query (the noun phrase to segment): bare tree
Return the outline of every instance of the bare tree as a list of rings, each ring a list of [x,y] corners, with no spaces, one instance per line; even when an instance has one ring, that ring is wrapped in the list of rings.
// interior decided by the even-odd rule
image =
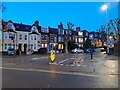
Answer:
[[[65,52],[68,53],[68,41],[69,35],[71,31],[72,29],[73,31],[73,28],[74,24],[70,22],[67,22],[67,28],[68,32],[65,36]]]
[[[120,36],[119,31],[120,33],[119,28],[120,20],[117,18],[113,20],[110,20],[109,23],[110,35],[112,34],[115,38],[115,40],[116,38],[118,42],[120,40]]]

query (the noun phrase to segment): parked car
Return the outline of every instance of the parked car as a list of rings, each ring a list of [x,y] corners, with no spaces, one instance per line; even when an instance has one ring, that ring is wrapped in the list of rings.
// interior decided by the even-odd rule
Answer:
[[[7,51],[8,55],[14,55],[15,53],[15,49],[13,48],[9,48]]]
[[[72,50],[72,53],[83,53],[84,51],[83,50],[79,48],[76,48]]]
[[[96,51],[92,48],[85,48],[84,50],[84,54],[85,53],[95,52]]]
[[[103,48],[100,48],[101,52],[107,51]]]

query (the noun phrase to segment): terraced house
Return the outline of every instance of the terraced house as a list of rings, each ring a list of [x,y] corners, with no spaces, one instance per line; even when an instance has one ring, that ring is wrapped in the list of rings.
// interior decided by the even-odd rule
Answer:
[[[58,26],[58,28],[54,28],[46,26],[39,26],[39,21],[37,20],[32,24],[34,25],[28,25],[20,23],[13,23],[10,19],[8,22],[4,22],[3,20],[2,24],[3,28],[2,29],[2,52],[8,52],[6,51],[10,48],[14,48],[16,50],[20,51],[21,53],[28,54],[31,52],[37,52],[42,48],[46,48],[48,53],[51,49],[58,50],[60,52],[64,52],[65,50],[65,46],[67,41],[71,41],[75,43],[79,47],[83,47],[84,43],[88,36],[90,39],[94,39],[94,32],[89,32],[85,30],[80,30],[80,27],[77,27],[76,30],[77,31],[73,30],[64,29],[62,24],[61,22]],[[97,38],[101,39],[99,37],[95,37],[97,40]]]
[[[13,49],[18,50],[22,52],[23,53],[27,54],[27,53],[29,50],[38,51],[39,47],[40,49],[41,41],[41,37],[40,28],[36,26],[36,22],[31,26],[32,25],[27,25],[20,23],[21,24],[15,23],[14,23],[10,20],[7,22],[3,22],[3,26],[2,39],[3,44],[2,46],[2,50],[3,52],[7,52],[8,48],[15,48]]]

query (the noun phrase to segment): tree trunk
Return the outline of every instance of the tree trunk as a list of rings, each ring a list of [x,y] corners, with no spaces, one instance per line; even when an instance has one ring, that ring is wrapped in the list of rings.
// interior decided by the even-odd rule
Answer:
[[[65,53],[68,53],[68,43],[66,39],[65,44]]]

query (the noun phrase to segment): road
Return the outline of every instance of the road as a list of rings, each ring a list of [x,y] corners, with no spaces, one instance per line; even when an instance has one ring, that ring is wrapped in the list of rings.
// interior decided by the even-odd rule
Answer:
[[[41,55],[21,56],[3,56],[2,63],[2,68],[1,66],[2,71],[2,75],[3,75],[2,79],[2,84],[3,88],[117,88],[118,86],[118,74],[119,76],[118,69],[118,62],[117,57],[113,56],[108,56],[100,52],[96,52],[98,53],[94,53],[94,57],[93,60],[90,60],[90,56],[91,55],[82,53],[78,54],[57,54],[56,57],[55,64],[50,64],[50,62],[49,55]]]

